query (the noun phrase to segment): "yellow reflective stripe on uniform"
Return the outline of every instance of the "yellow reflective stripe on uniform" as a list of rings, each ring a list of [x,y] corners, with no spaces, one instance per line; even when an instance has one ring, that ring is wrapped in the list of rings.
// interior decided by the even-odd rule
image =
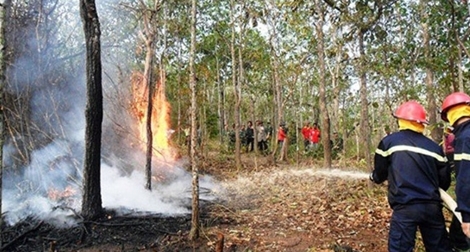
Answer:
[[[386,151],[380,150],[381,149],[376,149],[376,154],[386,157],[394,153],[394,152],[403,151],[408,151],[432,157],[436,159],[441,162],[446,162],[447,158],[438,154],[422,148],[404,145],[399,145],[393,147]],[[467,154],[467,157],[470,161],[470,155]]]
[[[470,154],[465,153],[461,153],[457,154],[454,153],[454,160],[458,161],[467,160],[465,161],[470,161]]]

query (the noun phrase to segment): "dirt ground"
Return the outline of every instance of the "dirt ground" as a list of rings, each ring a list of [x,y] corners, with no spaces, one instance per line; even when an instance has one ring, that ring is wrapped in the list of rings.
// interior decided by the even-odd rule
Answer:
[[[231,221],[209,228],[211,234],[224,234],[224,247],[229,251],[386,251],[388,224],[388,220],[391,213],[387,203],[385,187],[370,187],[364,172],[358,170],[352,167],[345,169],[334,168],[330,170],[319,169],[320,164],[310,163],[293,164],[288,162],[282,162],[274,166],[266,166],[261,160],[258,171],[254,170],[236,178],[226,180],[224,186],[227,190],[226,201],[214,206],[212,210],[212,216],[217,216]]]
[[[89,252],[120,251],[273,251],[387,251],[388,221],[391,213],[386,198],[386,185],[370,186],[364,172],[354,167],[326,169],[320,169],[320,165],[310,160],[306,162],[274,162],[268,157],[259,157],[255,158],[254,154],[244,154],[242,170],[237,171],[232,157],[224,155],[208,155],[201,160],[201,172],[215,177],[220,183],[220,189],[211,193],[218,195],[218,200],[211,202],[202,202],[200,237],[195,241],[188,241],[188,235],[191,225],[191,216],[164,217],[150,214],[139,216],[115,216],[111,210],[100,220],[82,223],[78,226],[70,229],[60,230],[40,222],[32,220],[24,222],[14,227],[3,227],[3,251],[85,251]],[[419,237],[416,251],[421,251]]]

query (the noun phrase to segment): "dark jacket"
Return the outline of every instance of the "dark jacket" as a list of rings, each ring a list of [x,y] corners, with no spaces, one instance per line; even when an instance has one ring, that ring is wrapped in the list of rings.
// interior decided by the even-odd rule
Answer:
[[[446,191],[450,185],[451,181],[449,165],[441,147],[430,139],[419,133],[409,130],[403,130],[387,136],[381,140],[375,153],[374,168],[371,179],[376,183],[381,183],[388,179],[388,200],[391,207],[393,208],[398,205],[412,204],[417,203],[436,203],[440,204],[442,202],[438,191],[439,187]]]
[[[254,139],[254,129],[250,127],[247,127],[245,133],[245,137],[248,139]]]
[[[470,222],[470,154],[470,120],[462,124],[455,127],[453,131],[455,136],[454,143],[454,159],[456,174],[456,181],[457,211],[461,212],[462,216],[464,222]]]

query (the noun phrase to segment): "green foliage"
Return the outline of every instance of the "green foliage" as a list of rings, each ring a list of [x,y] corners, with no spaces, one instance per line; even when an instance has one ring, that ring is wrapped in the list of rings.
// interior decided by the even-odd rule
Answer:
[[[206,115],[206,120],[204,123],[209,138],[213,138],[218,136],[220,133],[219,131],[218,118],[217,114],[213,113],[216,111],[208,110],[209,114]]]

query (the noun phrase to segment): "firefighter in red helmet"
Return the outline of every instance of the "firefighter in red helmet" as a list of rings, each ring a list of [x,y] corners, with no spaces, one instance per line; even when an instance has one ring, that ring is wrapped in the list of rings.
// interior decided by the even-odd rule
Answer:
[[[456,211],[460,212],[462,216],[462,222],[461,226],[464,233],[467,237],[470,237],[470,153],[470,96],[462,92],[454,92],[447,96],[442,103],[441,112],[441,118],[452,126],[455,137],[453,144],[454,146],[454,163],[456,175],[456,187],[457,207]],[[470,244],[468,238],[464,241],[466,250],[470,248]]]
[[[467,118],[470,116],[460,112],[466,109],[470,103],[470,96],[465,93],[461,92],[456,92],[449,95],[444,99],[441,110],[441,117],[444,121],[448,122],[453,126],[459,119],[463,118]]]
[[[442,203],[439,191],[439,186],[445,190],[449,187],[451,182],[450,171],[447,160],[441,147],[423,134],[427,121],[425,108],[416,101],[409,101],[400,105],[392,115],[398,120],[399,131],[386,136],[381,140],[375,152],[374,163],[374,169],[370,175],[370,179],[378,185],[388,179],[388,202],[393,211],[390,222],[388,245],[388,251],[413,251],[417,229],[419,227],[426,251],[451,251],[450,243],[446,229],[442,208]]]

